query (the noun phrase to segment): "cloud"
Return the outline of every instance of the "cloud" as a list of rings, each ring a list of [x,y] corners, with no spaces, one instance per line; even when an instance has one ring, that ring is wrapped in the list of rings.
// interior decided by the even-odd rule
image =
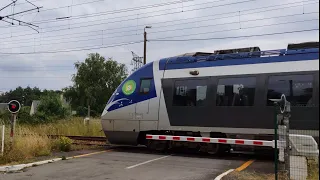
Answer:
[[[155,2],[146,0],[123,0],[119,1],[103,0],[84,0],[54,1],[45,0],[33,2],[34,4],[45,7],[39,13],[35,12],[28,13],[16,17],[24,21],[31,22],[39,26],[39,33],[25,26],[17,26],[9,27],[7,23],[0,21],[0,53],[6,52],[15,53],[46,51],[57,51],[93,47],[105,46],[128,42],[143,41],[143,27],[150,24],[152,29],[147,29],[149,40],[170,37],[170,39],[183,39],[240,36],[254,34],[259,34],[317,28],[319,27],[318,17],[319,6],[317,1],[287,0],[282,2],[274,0],[267,1],[259,0],[227,0],[223,1],[213,0],[191,0],[173,4],[178,0],[163,0]],[[73,65],[78,61],[84,61],[88,53],[97,52],[106,57],[112,57],[120,63],[124,63],[131,69],[132,51],[141,56],[143,55],[143,43],[88,51],[66,52],[50,54],[12,55],[0,55],[0,91],[14,88],[18,86],[37,86],[41,88],[60,89],[72,84],[71,75],[75,73]],[[254,46],[259,46],[262,50],[286,48],[287,44],[308,41],[319,41],[318,31],[272,36],[232,39],[178,42],[148,42],[147,49],[147,62],[184,53],[197,51],[212,52],[217,49],[224,49]],[[30,4],[15,5],[15,12],[33,8]],[[12,9],[8,8],[0,12],[0,16],[12,13]],[[141,10],[116,12],[122,9],[140,7]],[[150,8],[143,7],[164,3],[171,3],[171,5],[161,6]],[[0,1],[0,8],[10,2],[9,0]],[[56,18],[67,17],[71,19],[56,20]]]

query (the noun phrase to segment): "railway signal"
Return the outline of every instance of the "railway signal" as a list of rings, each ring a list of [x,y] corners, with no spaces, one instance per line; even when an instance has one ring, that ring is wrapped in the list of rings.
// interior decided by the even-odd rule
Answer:
[[[11,113],[12,114],[11,117],[11,129],[10,133],[11,141],[11,147],[12,147],[14,132],[16,120],[17,114],[20,110],[21,109],[21,105],[19,101],[15,100],[11,100],[8,104],[8,109]]]
[[[11,100],[8,104],[8,110],[13,114],[18,113],[20,111],[21,105],[19,102],[20,101],[15,100]]]

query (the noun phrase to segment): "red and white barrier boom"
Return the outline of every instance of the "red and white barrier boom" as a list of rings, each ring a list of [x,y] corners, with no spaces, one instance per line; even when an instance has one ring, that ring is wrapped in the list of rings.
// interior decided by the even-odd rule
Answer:
[[[158,135],[151,135],[147,134],[146,137],[146,139],[153,140],[158,140],[175,141],[194,142],[210,143],[229,144],[243,145],[258,146],[275,147],[274,139],[273,141],[257,140],[238,139],[220,138],[198,137],[182,136],[178,136]]]

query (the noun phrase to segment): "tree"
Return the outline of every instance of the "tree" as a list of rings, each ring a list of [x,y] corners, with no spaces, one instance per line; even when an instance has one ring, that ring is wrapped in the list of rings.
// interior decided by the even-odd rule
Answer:
[[[31,106],[33,100],[39,100],[40,96],[43,94],[47,94],[48,92],[57,93],[57,92],[50,90],[44,90],[44,92],[40,92],[42,91],[38,88],[37,87],[31,88],[29,86],[25,88],[23,88],[19,86],[15,90],[11,90],[8,92],[7,92],[0,96],[0,102],[8,102],[13,99],[18,100],[22,105],[27,106]]]
[[[69,114],[69,112],[67,108],[63,106],[63,105],[58,95],[56,94],[52,94],[48,95],[45,95],[40,98],[40,103],[37,109],[38,112],[36,113],[36,116],[39,111],[39,113],[43,114],[48,117],[53,117],[58,119],[67,117]]]
[[[92,111],[95,115],[102,112],[106,103],[114,91],[118,86],[127,76],[127,69],[125,65],[118,63],[111,58],[106,59],[98,53],[90,53],[83,63],[78,62],[74,64],[77,70],[77,73],[73,75],[72,81],[74,82],[73,86],[64,89],[64,95],[71,104],[73,108],[77,108],[87,106],[88,117]]]

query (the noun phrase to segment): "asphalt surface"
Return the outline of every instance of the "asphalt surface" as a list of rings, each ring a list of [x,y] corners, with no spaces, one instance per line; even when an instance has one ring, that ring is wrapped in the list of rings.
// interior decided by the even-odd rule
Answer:
[[[0,174],[0,180],[59,180],[104,180],[108,179],[113,180],[212,180],[220,174],[230,169],[235,169],[240,166],[248,160],[248,157],[235,155],[218,157],[207,155],[202,155],[171,153],[164,154],[156,153],[151,153],[142,148],[132,148],[123,147],[119,148],[111,149],[107,152],[68,160],[60,161],[39,166],[28,168],[20,172],[4,174]]]

